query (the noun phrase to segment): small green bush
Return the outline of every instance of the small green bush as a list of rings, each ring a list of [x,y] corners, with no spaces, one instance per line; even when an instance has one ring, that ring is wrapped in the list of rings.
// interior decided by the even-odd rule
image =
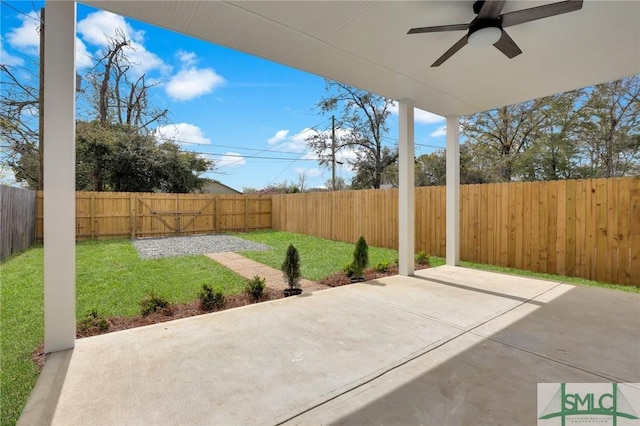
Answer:
[[[379,273],[387,273],[391,270],[390,269],[391,266],[389,262],[379,262],[374,266],[374,270]]]
[[[248,280],[247,285],[244,291],[253,298],[256,302],[260,299],[263,294],[264,290],[266,286],[266,280],[257,275],[255,275],[252,280]]]
[[[109,323],[96,309],[92,309],[86,312],[85,318],[78,322],[78,331],[83,332],[89,332],[92,330],[96,329],[101,332],[105,332],[109,330]]]
[[[351,277],[353,276],[355,271],[353,263],[348,263],[344,265],[343,269],[342,269],[346,276],[350,278]]]
[[[198,299],[199,299],[201,308],[206,311],[210,312],[224,307],[225,299],[224,295],[220,289],[213,290],[209,285],[204,284],[201,290],[198,294]]]
[[[281,271],[283,272],[283,276],[287,283],[290,289],[298,288],[301,275],[300,268],[300,261],[299,254],[296,248],[291,244],[289,244],[284,260],[281,266]]]
[[[168,309],[170,306],[170,302],[165,298],[153,292],[151,292],[144,297],[140,303],[141,311],[141,316],[147,316],[155,312]]]
[[[425,265],[429,265],[430,263],[430,256],[424,251],[419,251],[415,256],[415,262],[418,264]]]
[[[365,269],[369,263],[368,250],[368,246],[364,237],[361,235],[356,244],[353,256],[354,276],[356,278],[361,278]]]

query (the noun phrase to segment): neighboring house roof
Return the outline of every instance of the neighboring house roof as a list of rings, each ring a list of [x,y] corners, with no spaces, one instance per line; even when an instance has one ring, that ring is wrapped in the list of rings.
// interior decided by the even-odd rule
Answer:
[[[217,181],[213,181],[207,183],[203,185],[202,190],[203,193],[220,194],[241,194],[243,193],[234,189]]]

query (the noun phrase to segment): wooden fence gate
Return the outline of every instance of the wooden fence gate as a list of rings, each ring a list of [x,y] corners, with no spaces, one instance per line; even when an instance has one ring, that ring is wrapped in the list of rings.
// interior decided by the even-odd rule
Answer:
[[[152,237],[215,233],[231,231],[244,231],[271,228],[271,198],[252,195],[173,194],[94,192],[76,192],[76,236],[78,240],[89,239],[125,237]],[[37,193],[37,240],[43,240],[42,226],[43,216],[42,191]]]

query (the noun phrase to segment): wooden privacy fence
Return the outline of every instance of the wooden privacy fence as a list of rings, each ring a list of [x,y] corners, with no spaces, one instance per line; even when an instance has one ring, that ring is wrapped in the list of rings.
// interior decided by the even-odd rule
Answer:
[[[22,251],[29,247],[35,240],[35,224],[36,196],[35,191],[5,186],[0,186],[0,260],[4,259],[15,253]]]
[[[141,193],[91,192],[76,192],[76,236],[77,240],[122,237],[153,237],[213,233],[242,230],[271,229],[271,199],[267,197],[238,195]],[[43,204],[42,192],[38,190],[36,220],[37,238],[41,240],[43,236]]]
[[[640,178],[614,178],[565,181],[463,185],[460,192],[460,212],[461,260],[578,277],[615,283],[640,285]],[[272,222],[274,229],[313,235],[340,241],[354,242],[362,234],[371,245],[392,248],[398,247],[398,190],[367,190],[281,195],[273,195]],[[445,187],[423,187],[415,189],[415,248],[439,256],[445,256]]]

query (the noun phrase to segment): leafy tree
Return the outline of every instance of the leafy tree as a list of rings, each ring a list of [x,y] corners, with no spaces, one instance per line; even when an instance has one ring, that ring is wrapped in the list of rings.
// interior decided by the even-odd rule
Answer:
[[[397,153],[393,159],[393,151],[384,149],[383,140],[388,128],[386,124],[393,101],[389,99],[337,82],[325,80],[325,95],[316,105],[322,115],[339,110],[341,114],[339,120],[342,131],[336,139],[335,152],[345,149],[352,149],[358,153],[357,159],[350,162],[356,171],[358,177],[352,185],[356,188],[371,187],[379,189],[385,167],[397,160]],[[307,145],[316,152],[322,166],[331,166],[332,159],[331,152],[331,133],[328,129],[317,133],[307,138]]]
[[[352,189],[357,189],[380,188],[380,185],[386,183],[396,183],[398,178],[397,171],[397,167],[398,151],[385,146],[382,148],[380,158],[377,159],[370,156],[370,152],[364,151],[364,156],[356,159],[353,163],[357,172],[352,179],[351,185]]]
[[[348,189],[348,187],[343,177],[337,176],[335,180],[335,189],[338,190],[344,190]],[[332,180],[328,179],[324,184],[328,189],[332,189]]]
[[[98,121],[89,123],[79,122],[77,127],[76,184],[78,190],[138,192],[189,192],[200,189],[206,180],[198,176],[210,168],[210,161],[189,152],[181,152],[176,144],[172,142],[158,143],[152,135],[145,135],[128,125],[112,124],[101,125]]]
[[[534,100],[511,106],[506,106],[492,110],[481,112],[465,118],[461,122],[463,133],[471,143],[472,154],[476,162],[480,163],[491,181],[510,181],[517,177],[519,161],[524,153],[539,136],[545,116],[542,111],[544,100]]]
[[[630,77],[596,86],[588,91],[588,96],[584,104],[582,118],[578,131],[578,136],[582,144],[582,149],[590,166],[588,172],[593,177],[617,177],[640,173],[640,75]]]

